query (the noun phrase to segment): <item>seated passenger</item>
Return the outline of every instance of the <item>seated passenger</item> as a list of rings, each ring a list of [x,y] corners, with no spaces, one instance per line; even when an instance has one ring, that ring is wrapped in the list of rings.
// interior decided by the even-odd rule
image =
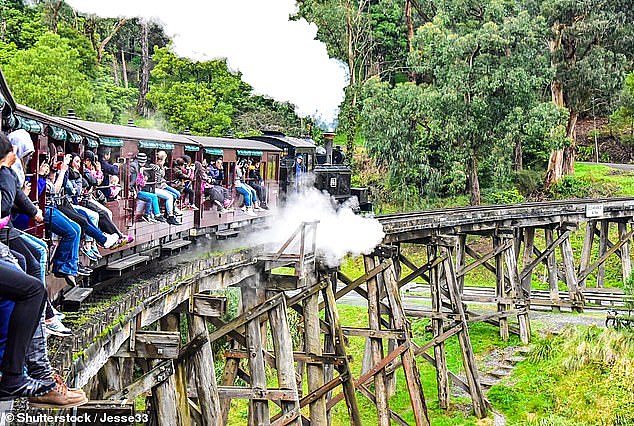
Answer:
[[[166,178],[166,164],[167,154],[164,150],[157,153],[157,163],[156,165],[158,168],[156,172],[156,194],[161,198],[167,199],[167,195],[171,195],[172,198],[173,210],[174,215],[182,216],[182,213],[175,203],[180,199],[181,195],[179,191],[168,185]],[[167,200],[166,202],[166,210],[167,208]],[[169,217],[169,210],[168,215]]]
[[[247,171],[247,184],[256,190],[257,196],[260,201],[260,207],[264,209],[268,209],[266,201],[267,200],[266,193],[266,189],[264,186],[264,180],[260,173],[260,162],[256,161],[254,165],[249,160],[249,165]]]
[[[244,196],[244,207],[246,215],[256,216],[255,210],[260,210],[259,206],[255,205],[258,203],[257,196],[255,190],[248,185],[244,181],[244,174],[245,172],[244,168],[246,164],[246,160],[242,160],[236,165],[235,174],[235,178],[234,182],[236,191],[240,193]]]
[[[177,190],[187,196],[185,207],[192,210],[198,210],[194,203],[193,179],[194,179],[194,166],[191,162],[191,158],[187,156],[183,156],[182,158],[178,158],[174,163],[174,166],[172,174],[172,186]]]
[[[147,153],[139,152],[130,164],[130,189],[131,195],[146,203],[145,212],[141,219],[149,223],[164,222],[167,220],[160,214],[159,202],[157,195],[147,190],[153,190],[153,184],[148,185],[144,167],[147,162]]]
[[[233,199],[231,198],[231,194],[228,189],[215,182],[222,182],[222,176],[214,181],[210,176],[208,176],[203,167],[202,163],[196,161],[194,166],[195,170],[195,177],[201,181],[201,190],[204,196],[210,199],[217,207],[220,212],[228,212],[232,211]],[[222,159],[217,160],[220,164],[220,171],[222,174]]]
[[[172,225],[181,225],[174,216],[174,195],[170,192],[164,189],[161,189],[157,187],[161,179],[159,175],[161,169],[155,164],[149,163],[147,160],[147,155],[145,155],[146,160],[143,161],[137,156],[142,173],[145,178],[146,184],[143,189],[146,192],[154,193],[159,198],[165,201],[166,212],[167,218],[166,222]]]

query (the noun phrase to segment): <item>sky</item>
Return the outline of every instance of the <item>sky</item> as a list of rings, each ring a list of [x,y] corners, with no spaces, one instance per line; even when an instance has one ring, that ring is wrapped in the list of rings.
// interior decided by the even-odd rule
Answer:
[[[290,102],[296,106],[296,113],[301,116],[312,116],[324,129],[334,130],[339,104],[344,100],[344,89],[348,81],[348,70],[345,64],[328,56],[325,44],[316,40],[317,26],[302,19],[293,21],[288,18],[297,11],[296,0],[181,0],[177,2],[161,0],[66,0],[72,7],[81,12],[106,17],[138,17],[163,24],[166,33],[173,38],[173,49],[178,55],[201,61],[222,58],[226,58],[230,69],[243,73],[243,80],[252,86],[255,94],[264,95],[281,102]]]

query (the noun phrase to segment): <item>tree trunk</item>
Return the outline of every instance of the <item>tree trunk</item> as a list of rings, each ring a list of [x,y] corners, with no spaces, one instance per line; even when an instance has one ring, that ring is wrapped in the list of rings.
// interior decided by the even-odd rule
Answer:
[[[140,115],[145,117],[147,114],[146,101],[146,97],[149,90],[149,59],[148,36],[148,24],[142,20],[140,24],[141,28],[141,51],[142,49],[140,74],[139,85],[139,97],[137,105],[137,113]]]
[[[112,70],[114,82],[116,86],[120,86],[120,80],[119,75],[118,64],[117,60],[116,55],[112,54]]]
[[[405,0],[405,15],[407,31],[407,35],[408,51],[412,53],[413,49],[414,27],[412,17],[412,0]],[[408,77],[410,82],[416,82],[417,78],[416,72],[411,69],[408,73]]]
[[[105,52],[105,49],[108,44],[121,28],[127,22],[127,18],[121,18],[115,25],[110,33],[107,37],[102,40],[97,49],[97,64],[99,65],[102,59]],[[147,40],[147,34],[146,36],[146,42]]]
[[[477,155],[477,150],[473,148],[472,156],[468,162],[469,189],[470,193],[470,205],[480,205],[481,199],[479,180],[477,169],[478,168]]]
[[[522,169],[523,167],[523,163],[522,154],[523,156],[521,139],[517,138],[515,145],[514,153],[513,168],[514,171],[518,171]]]
[[[571,109],[567,125],[567,137],[570,141],[570,145],[564,148],[564,151],[562,167],[562,171],[564,175],[574,173],[574,165],[576,150],[576,125],[578,117],[578,113]]]
[[[124,82],[124,86],[126,89],[129,88],[127,70],[126,62],[124,52],[125,51],[121,50],[122,74],[123,82]]]

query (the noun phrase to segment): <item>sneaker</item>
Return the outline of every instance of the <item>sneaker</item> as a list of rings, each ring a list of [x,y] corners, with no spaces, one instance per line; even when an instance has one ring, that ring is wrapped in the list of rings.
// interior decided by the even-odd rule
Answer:
[[[55,315],[53,318],[45,320],[45,329],[46,333],[58,336],[66,337],[72,335],[72,330],[63,325],[60,319]]]
[[[183,214],[183,212],[181,210],[174,206],[174,207],[173,211],[174,215],[178,216],[182,216]]]
[[[119,239],[118,235],[114,234],[106,234],[106,242],[104,243],[104,247],[107,249],[111,249],[116,244]]]
[[[90,276],[93,272],[94,271],[90,268],[86,267],[82,265],[78,265],[78,275],[85,276]]]
[[[199,211],[199,208],[194,205],[190,205],[190,209],[193,211]]]
[[[156,222],[150,215],[146,214],[145,214],[141,216],[141,218],[142,220],[148,223],[156,223]]]
[[[132,235],[128,235],[125,237],[123,237],[127,239],[127,243],[129,244],[135,241],[135,239]]]
[[[94,254],[91,249],[92,248],[86,248],[85,246],[81,248],[81,252],[92,261],[97,261],[98,259]]]
[[[52,311],[56,318],[57,317],[60,321],[66,318],[66,315],[63,313],[59,311],[52,306],[51,307]]]
[[[267,204],[265,203],[261,203],[260,208],[264,209],[265,210],[269,210],[269,208]]]
[[[21,397],[36,397],[46,395],[56,387],[55,382],[47,379],[43,380],[37,380],[25,375],[19,375],[17,376],[4,374],[0,382],[0,400],[4,401],[11,400]]]
[[[103,257],[103,256],[96,247],[91,247],[90,250],[93,255],[98,259],[104,258]]]
[[[162,215],[158,215],[154,217],[154,220],[157,222],[167,222],[167,221]]]
[[[168,224],[173,225],[181,225],[181,221],[180,223],[174,216],[168,216],[167,220],[166,220]]]
[[[247,208],[245,212],[246,215],[253,216],[257,216],[257,215],[252,208]]]

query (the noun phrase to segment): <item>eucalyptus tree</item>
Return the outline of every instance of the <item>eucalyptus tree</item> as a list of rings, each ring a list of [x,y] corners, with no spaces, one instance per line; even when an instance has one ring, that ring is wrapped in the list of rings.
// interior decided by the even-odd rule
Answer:
[[[432,21],[419,29],[415,39],[415,48],[411,55],[413,68],[429,83],[423,92],[422,105],[426,118],[428,131],[422,135],[445,149],[453,151],[460,156],[466,172],[471,204],[480,204],[480,188],[479,167],[486,161],[494,180],[509,174],[515,147],[514,139],[521,138],[522,124],[530,114],[539,112],[539,91],[549,79],[547,59],[540,49],[543,37],[539,29],[544,27],[515,1],[486,1],[444,0],[436,2],[436,15]],[[556,109],[552,108],[539,134],[543,138],[556,128],[558,115]],[[514,131],[518,135],[514,138],[508,134]]]
[[[567,131],[568,145],[552,151],[549,162],[546,184],[550,185],[565,175],[573,172],[575,152],[575,129],[578,116],[590,109],[594,100],[609,104],[621,86],[628,61],[630,66],[633,54],[634,20],[634,9],[631,0],[546,0],[541,3],[541,14],[545,17],[549,30],[547,41],[552,68],[556,71],[551,83],[551,96],[554,104],[568,109]]]

